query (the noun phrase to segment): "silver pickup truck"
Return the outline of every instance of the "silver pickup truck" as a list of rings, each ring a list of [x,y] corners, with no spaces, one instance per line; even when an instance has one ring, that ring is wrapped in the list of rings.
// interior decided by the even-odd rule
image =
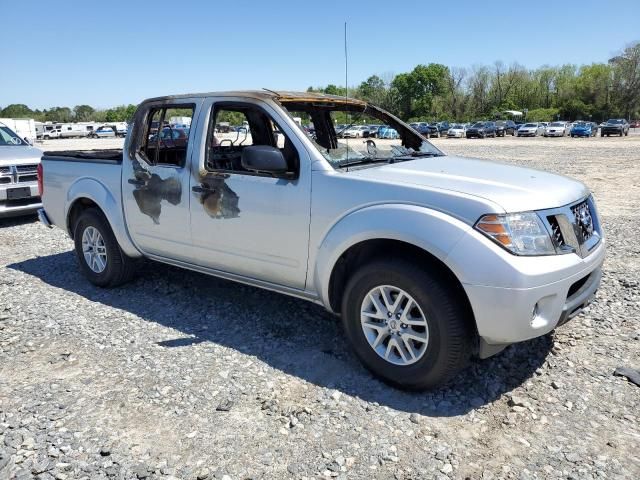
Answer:
[[[143,257],[313,301],[342,316],[344,330],[360,360],[387,382],[406,388],[423,389],[443,384],[474,355],[484,358],[502,350],[506,345],[544,335],[576,315],[590,302],[600,283],[605,244],[593,197],[583,183],[554,174],[491,162],[445,155],[404,122],[373,105],[357,100],[307,93],[252,91],[170,96],[145,100],[138,109],[122,150],[45,153],[42,160],[42,222],[65,229],[74,241],[81,271],[94,285],[109,287],[121,284],[132,276],[136,258]],[[398,132],[398,139],[375,138],[337,139],[336,125],[383,125]]]

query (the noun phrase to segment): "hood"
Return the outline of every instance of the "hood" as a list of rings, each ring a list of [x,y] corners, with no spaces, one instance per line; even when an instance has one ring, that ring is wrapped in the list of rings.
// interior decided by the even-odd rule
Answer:
[[[563,176],[532,169],[484,160],[452,156],[426,158],[352,171],[352,175],[376,181],[397,184],[410,184],[432,189],[454,191],[483,198],[499,205],[507,212],[515,212],[553,208],[563,206],[583,198],[589,194],[588,188],[579,181]]]
[[[15,165],[39,163],[40,160],[43,154],[42,150],[32,146],[17,145],[15,146],[0,146],[0,165]]]

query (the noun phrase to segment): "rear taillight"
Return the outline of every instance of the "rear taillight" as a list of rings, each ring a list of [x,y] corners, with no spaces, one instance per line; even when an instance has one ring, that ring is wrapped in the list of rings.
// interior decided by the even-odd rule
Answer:
[[[43,193],[43,167],[41,162],[37,166],[37,174],[38,188],[39,196],[42,197]]]

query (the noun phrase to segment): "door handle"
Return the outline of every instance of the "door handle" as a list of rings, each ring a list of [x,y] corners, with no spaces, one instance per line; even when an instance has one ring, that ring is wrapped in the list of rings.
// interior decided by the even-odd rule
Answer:
[[[135,186],[143,186],[145,185],[145,181],[144,180],[134,179],[128,179],[128,183]]]
[[[210,188],[207,186],[194,186],[193,185],[192,190],[194,193],[210,193],[215,192],[215,189]]]

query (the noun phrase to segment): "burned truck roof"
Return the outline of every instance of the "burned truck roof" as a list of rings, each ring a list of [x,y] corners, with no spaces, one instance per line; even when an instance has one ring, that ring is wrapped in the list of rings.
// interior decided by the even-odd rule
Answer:
[[[347,103],[353,105],[366,106],[368,103],[361,100],[339,96],[313,92],[276,91],[264,89],[262,90],[249,90],[227,91],[171,95],[146,99],[141,103],[168,101],[166,100],[184,99],[198,97],[247,97],[262,100],[266,100],[271,99],[283,102],[306,102],[329,103]]]

